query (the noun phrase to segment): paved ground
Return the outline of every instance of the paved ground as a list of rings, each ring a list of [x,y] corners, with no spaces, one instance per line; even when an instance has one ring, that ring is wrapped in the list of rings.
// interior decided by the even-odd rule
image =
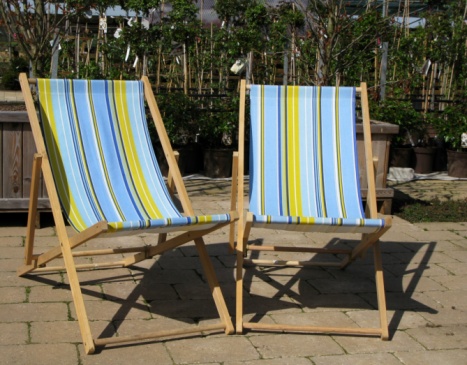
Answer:
[[[14,272],[21,263],[25,236],[25,216],[12,214],[0,218],[0,364],[54,364],[67,365],[110,364],[221,364],[225,365],[252,364],[270,365],[283,364],[411,364],[467,364],[467,223],[412,224],[395,217],[394,225],[382,241],[391,340],[386,343],[376,338],[344,336],[256,333],[228,336],[220,333],[120,347],[106,348],[94,355],[84,355],[66,275],[54,274],[18,278]],[[193,246],[187,246],[128,269],[102,270],[80,274],[95,336],[136,333],[161,328],[177,328],[192,324],[213,322],[215,315]],[[256,320],[269,321],[288,320],[301,323],[312,322],[319,325],[342,324],[349,326],[371,326],[377,324],[373,270],[370,253],[366,258],[357,262],[344,271],[332,269],[298,269],[250,270],[245,285],[247,300],[246,315],[251,317],[253,308],[259,311]],[[232,315],[234,311],[234,258],[227,250],[227,232],[223,230],[212,235],[207,239],[211,256]],[[195,180],[188,183],[194,205],[201,214],[228,210],[229,183]],[[466,198],[467,182],[417,182],[395,185],[398,194],[409,194],[421,200],[433,193],[440,196],[451,194],[450,199]],[[37,232],[38,251],[56,243],[55,231],[44,218],[44,227]],[[323,245],[332,245],[334,236],[299,234],[286,236],[294,244],[307,240]],[[125,246],[154,242],[154,238],[144,235],[115,240],[113,244]],[[276,232],[263,232],[252,237],[278,240]]]

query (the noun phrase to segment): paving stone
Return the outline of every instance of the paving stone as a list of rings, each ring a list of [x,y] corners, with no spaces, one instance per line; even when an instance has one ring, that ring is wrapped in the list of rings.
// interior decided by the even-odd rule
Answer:
[[[448,263],[444,262],[438,265],[445,269],[451,274],[454,275],[462,275],[467,276],[467,265],[464,263],[456,262],[452,262]]]
[[[16,271],[21,264],[22,266],[22,261],[18,260],[18,258],[13,259],[7,258],[0,258],[0,271],[3,275],[3,272],[15,272],[16,274]]]
[[[176,319],[159,316],[154,316],[156,317],[150,320],[128,319],[121,321],[114,321],[113,324],[119,336],[123,336],[169,330],[178,329],[189,328],[197,326],[194,320],[190,318],[186,318]],[[162,338],[153,340],[151,341],[159,341],[172,340],[178,337],[171,337],[169,338]],[[185,337],[187,335],[182,335],[178,338]]]
[[[2,247],[2,253],[4,247],[22,247],[23,249],[23,253],[24,255],[23,238],[24,237],[18,236],[4,237],[0,234],[0,247]],[[2,231],[3,231],[4,227],[0,228],[0,232]]]
[[[0,323],[0,342],[1,346],[8,345],[13,345],[26,344],[29,339],[28,330],[28,325],[25,323],[16,322],[18,323]],[[2,351],[0,346],[0,348],[0,354]]]
[[[396,292],[394,293],[390,292],[386,292],[386,298],[387,308],[391,310],[417,310],[422,311],[435,312],[442,308],[440,304],[430,297],[425,293],[420,293],[416,292],[408,293]],[[371,295],[369,294],[363,293],[360,295],[371,304],[375,309],[377,305],[375,294]]]
[[[427,231],[423,230],[419,232],[408,232],[408,234],[419,241],[435,241],[435,242],[439,240],[456,240],[460,238],[457,234],[451,231]]]
[[[93,301],[86,301],[85,304],[86,309],[89,320],[116,320],[128,318],[129,319],[150,319],[151,317],[147,306],[143,301],[133,302],[115,302],[108,300],[95,300]],[[73,319],[77,318],[74,305],[71,305],[71,315]]]
[[[255,295],[269,297],[278,297],[286,296],[295,298],[298,297],[306,297],[318,294],[318,291],[311,286],[310,284],[303,280],[295,280],[293,279],[289,282],[283,282],[279,283],[273,280],[268,282],[258,281],[253,281],[248,287],[249,291],[251,295]]]
[[[356,365],[381,364],[388,365],[400,365],[403,363],[397,359],[393,354],[383,353],[377,353],[373,354],[349,354],[333,356],[312,357],[311,359],[315,365],[345,365],[349,364]]]
[[[81,343],[82,339],[80,333],[78,321],[58,320],[57,321],[39,322],[31,322],[30,326],[31,340],[32,343],[45,343],[49,344],[58,343]]]
[[[0,300],[0,304],[7,303],[20,303],[25,301],[27,296],[26,292],[26,288],[22,287],[3,287],[1,290]]]
[[[390,329],[396,331],[404,330],[410,328],[416,328],[427,325],[430,322],[419,313],[411,311],[399,311],[389,310],[387,312],[388,324]],[[376,310],[371,311],[365,310],[359,311],[349,311],[345,314],[361,327],[374,328],[379,328],[380,326],[379,312]]]
[[[411,275],[409,274],[397,279],[385,281],[385,288],[387,292],[404,292],[406,293],[415,292],[440,291],[446,289],[436,281],[430,278],[417,275]]]
[[[345,349],[345,352],[349,354],[363,354],[384,353],[382,352],[392,353],[398,351],[420,351],[424,349],[422,345],[421,345],[404,332],[402,331],[397,331],[392,334],[390,341],[384,341],[377,337],[370,338],[351,336],[333,336],[334,340]]]
[[[401,262],[410,263],[427,263],[431,264],[448,263],[457,263],[458,261],[451,257],[441,252],[419,251],[415,253],[394,253],[393,255],[397,257]]]
[[[197,299],[195,300],[155,300],[148,304],[152,315],[174,318],[217,318],[218,314],[213,299]]]
[[[322,294],[305,298],[301,298],[301,303],[305,312],[314,311],[318,311],[322,312],[325,311],[346,310],[344,311],[359,310],[373,308],[366,300],[362,299],[362,297],[355,293],[332,293],[328,294]]]
[[[396,352],[394,355],[402,361],[406,365],[421,365],[432,364],[455,365],[465,365],[467,352],[464,348],[460,350],[434,351],[426,351],[400,352]]]
[[[426,348],[430,350],[449,349],[466,349],[467,326],[463,325],[445,325],[438,327],[424,327],[409,329],[405,332]]]
[[[311,360],[301,357],[279,357],[281,358],[271,359],[249,360],[244,362],[242,361],[235,361],[233,358],[232,361],[227,361],[222,364],[225,365],[247,365],[245,364],[252,365],[309,365],[313,364]]]
[[[293,314],[287,313],[275,314],[271,314],[271,318],[277,323],[287,324],[292,325],[303,325],[331,327],[358,327],[356,323],[348,316],[344,313],[337,310],[333,312],[329,311],[324,314],[321,312],[310,313],[312,312],[304,313],[299,313]]]
[[[208,363],[215,361],[220,363],[234,359],[237,361],[244,361],[256,360],[261,357],[255,348],[246,337],[240,336],[234,336],[212,337],[208,336],[203,338],[196,337],[191,339],[167,342],[166,346],[173,360],[177,364],[194,364],[202,362]]]
[[[421,311],[420,314],[422,316],[434,326],[452,325],[456,325],[463,324],[467,326],[467,309],[462,309],[454,308],[443,308],[438,311],[434,312],[425,312]]]
[[[126,365],[130,364],[135,365],[173,365],[173,361],[165,348],[164,344],[158,343],[144,343],[137,346],[137,347],[129,345],[109,347],[98,349],[96,353],[91,355],[85,355],[83,347],[81,345],[80,348],[81,360],[80,365]]]
[[[444,253],[447,255],[463,263],[467,263],[467,250],[455,250],[453,249]]]
[[[446,291],[440,291],[426,292],[425,294],[433,299],[438,303],[440,303],[443,307],[448,308],[454,308],[467,310],[467,288],[466,290]]]
[[[343,349],[329,336],[302,334],[269,334],[261,336],[255,336],[250,338],[252,343],[263,358],[290,357],[294,356],[299,357],[323,355],[340,354],[344,353]]]
[[[68,320],[68,305],[65,303],[17,303],[13,304],[0,304],[0,322],[22,322],[43,321],[64,320]]]
[[[462,290],[466,288],[467,286],[467,275],[460,275],[456,276],[452,275],[446,275],[444,276],[439,276],[433,277],[433,281],[434,280],[439,283],[445,288],[451,290]]]
[[[66,302],[72,301],[72,295],[70,289],[68,285],[58,284],[59,285],[35,286],[30,287],[30,292],[28,296],[29,302],[33,303],[44,302]]]
[[[389,272],[398,277],[406,275],[415,275],[421,277],[422,275],[425,277],[430,277],[450,275],[449,271],[438,264],[424,263],[407,263],[403,264],[394,264],[384,265],[384,271]]]
[[[24,364],[47,365],[60,363],[60,365],[78,365],[80,364],[76,347],[74,344],[50,344],[46,346],[39,344],[29,344],[27,345],[9,345],[1,347],[2,364],[9,365],[20,365]]]

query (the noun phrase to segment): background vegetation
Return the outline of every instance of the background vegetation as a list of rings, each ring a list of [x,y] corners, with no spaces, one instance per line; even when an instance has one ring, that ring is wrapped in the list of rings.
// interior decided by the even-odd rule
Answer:
[[[158,94],[176,93],[174,98],[190,108],[192,117],[183,119],[182,128],[173,128],[172,140],[177,143],[196,139],[198,134],[211,145],[224,144],[235,136],[234,114],[238,78],[243,77],[255,83],[318,85],[357,85],[361,80],[369,84],[373,113],[379,119],[400,124],[402,130],[425,129],[429,125],[435,125],[454,146],[458,142],[451,139],[465,127],[466,120],[459,116],[466,104],[467,86],[466,20],[467,2],[463,0],[291,0],[277,1],[255,0],[194,0],[68,1],[58,3],[41,0],[29,1],[5,0],[0,8],[4,33],[8,39],[3,57],[9,64],[2,67],[14,74],[16,65],[30,64],[31,73],[38,76],[55,76],[77,78],[111,78],[134,79],[148,74]],[[10,76],[2,78],[4,87],[16,87]],[[120,15],[112,16],[107,8],[121,6]],[[230,69],[236,62],[244,67],[236,74]],[[167,115],[171,117],[176,114],[167,102]],[[454,124],[446,125],[447,117],[458,119]],[[205,12],[208,3],[213,4],[212,10]]]

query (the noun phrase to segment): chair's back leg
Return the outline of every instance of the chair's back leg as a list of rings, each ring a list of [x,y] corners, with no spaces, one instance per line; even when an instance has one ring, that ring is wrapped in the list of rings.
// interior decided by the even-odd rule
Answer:
[[[218,312],[221,319],[225,326],[225,334],[231,334],[235,331],[223,296],[220,287],[213,267],[203,239],[202,238],[198,238],[194,240],[197,248],[202,266],[205,272],[206,278],[211,290],[212,295]]]
[[[26,234],[25,251],[24,264],[29,266],[32,262],[33,248],[34,239],[35,235],[35,231],[37,212],[37,208],[40,178],[41,171],[42,157],[39,153],[34,155],[33,163],[31,183],[30,196],[28,212],[27,230]]]
[[[238,175],[238,152],[233,153],[232,173],[231,196],[231,206],[230,208],[232,212],[237,209],[237,198],[238,178],[237,173]],[[230,225],[229,232],[229,249],[230,253],[233,253],[235,246],[235,227],[236,229],[235,223]],[[239,212],[239,215],[243,213],[244,212]]]

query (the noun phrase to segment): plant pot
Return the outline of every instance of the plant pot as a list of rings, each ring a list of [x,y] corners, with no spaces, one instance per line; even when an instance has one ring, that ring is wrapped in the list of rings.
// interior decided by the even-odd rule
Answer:
[[[436,151],[436,147],[414,147],[415,165],[415,173],[423,174],[427,174],[433,172],[433,164]]]
[[[454,177],[467,178],[467,152],[459,151],[447,150],[448,168],[448,175]]]
[[[412,147],[392,147],[391,149],[390,162],[389,166],[396,167],[412,168],[414,161],[414,152]]]
[[[208,177],[215,178],[224,178],[231,177],[232,169],[232,163],[233,149],[221,149],[204,149],[204,175]]]
[[[176,150],[179,152],[179,167],[181,172],[185,175],[199,173],[203,168],[203,150],[201,146],[197,143],[191,143]]]

